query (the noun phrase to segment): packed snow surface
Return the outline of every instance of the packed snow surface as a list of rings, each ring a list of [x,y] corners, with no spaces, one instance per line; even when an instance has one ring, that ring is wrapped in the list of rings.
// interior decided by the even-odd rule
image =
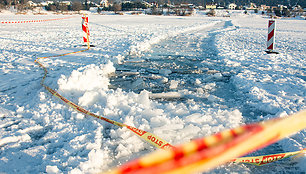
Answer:
[[[173,144],[179,144],[247,123],[285,116],[305,109],[306,79],[306,20],[277,19],[276,50],[281,54],[271,55],[265,54],[268,17],[252,14],[246,15],[239,11],[231,12],[231,17],[209,17],[200,14],[188,17],[163,16],[99,15],[89,15],[90,41],[95,46],[86,52],[61,57],[42,60],[49,72],[45,82],[50,87],[57,90],[63,96],[94,113],[153,133]],[[82,41],[81,16],[69,19],[37,23],[15,24],[0,24],[1,33],[0,42],[0,81],[0,173],[95,173],[107,170],[155,150],[152,146],[141,140],[125,128],[120,128],[105,122],[84,115],[73,110],[53,96],[39,84],[44,72],[34,62],[35,58],[70,52],[84,49]],[[225,164],[212,171],[214,173],[235,173],[294,172],[298,173],[306,171],[305,156],[295,160],[288,159],[261,167],[242,164]],[[306,147],[305,129],[273,145],[249,155],[260,155],[296,151]],[[0,15],[0,21],[9,21],[47,19],[66,17],[59,15],[50,15],[42,16],[26,15],[22,16],[4,13]]]

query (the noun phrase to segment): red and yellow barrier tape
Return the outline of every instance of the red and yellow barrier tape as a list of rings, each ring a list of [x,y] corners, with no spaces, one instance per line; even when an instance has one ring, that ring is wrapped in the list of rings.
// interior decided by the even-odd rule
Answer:
[[[274,162],[280,160],[293,156],[304,153],[306,153],[306,149],[303,149],[303,150],[292,152],[283,153],[268,155],[262,156],[246,157],[238,158],[231,160],[231,162],[238,163],[246,163],[255,165],[260,166]]]
[[[23,23],[27,23],[42,22],[53,21],[57,20],[61,20],[65,19],[74,18],[75,16],[71,17],[59,18],[51,19],[37,20],[33,20],[19,21],[1,21],[0,23],[5,24],[10,24]]]
[[[301,112],[288,117],[269,120],[264,122],[246,125],[233,129],[224,131],[208,137],[197,139],[185,144],[176,146],[166,151],[159,150],[140,158],[125,164],[120,167],[115,169],[107,174],[140,174],[144,173],[148,174],[165,173],[172,173],[170,174],[180,173],[184,174],[197,172],[206,171],[226,162],[230,161],[235,158],[246,154],[273,143],[289,135],[306,128],[306,111]]]
[[[131,131],[136,135],[142,139],[156,147],[163,149],[168,149],[172,147],[168,142],[153,134],[137,128],[106,118],[95,114],[81,107],[70,101],[61,95],[56,91],[44,84],[45,79],[47,76],[48,72],[47,70],[39,60],[48,58],[65,56],[68,55],[79,53],[87,51],[91,48],[89,42],[87,45],[87,49],[82,50],[63,54],[45,57],[40,57],[35,60],[35,64],[36,62],[44,71],[44,75],[40,84],[54,96],[58,98],[64,102],[72,108],[77,111],[90,116],[103,120],[114,125],[116,125],[120,127],[125,127]]]

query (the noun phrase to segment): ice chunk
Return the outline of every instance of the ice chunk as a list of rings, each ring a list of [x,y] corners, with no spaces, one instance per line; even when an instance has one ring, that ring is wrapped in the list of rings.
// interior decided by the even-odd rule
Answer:
[[[202,82],[198,79],[196,79],[195,82],[196,85],[200,85],[201,83]]]
[[[160,98],[167,99],[182,98],[183,96],[184,95],[178,92],[168,92],[166,93],[150,93],[150,98],[155,99]]]
[[[169,88],[172,89],[176,89],[178,86],[178,81],[172,80],[171,79]]]
[[[145,90],[143,91],[138,95],[138,100],[137,98],[138,103],[142,104],[147,107],[151,106],[150,105],[149,95],[150,97],[150,95],[148,91]]]
[[[46,173],[51,174],[59,174],[60,172],[60,171],[57,166],[53,166],[49,165],[47,166],[46,167]]]
[[[84,71],[83,72],[81,68],[77,70],[74,70],[69,78],[64,77],[63,75],[58,81],[59,89],[65,91],[83,91],[99,89],[107,89],[109,84],[109,80],[107,76],[108,74],[113,73],[115,72],[115,68],[113,67],[113,63],[107,63],[109,64],[98,66],[94,65],[90,65],[86,66]]]
[[[161,74],[167,76],[172,73],[172,71],[168,69],[161,69],[160,71],[159,69],[159,74]]]
[[[133,89],[137,89],[144,88],[145,84],[144,80],[141,78],[139,78],[131,84],[131,86]]]
[[[221,73],[217,73],[213,75],[213,78],[218,79],[222,79],[223,77]]]
[[[164,77],[163,76],[160,80],[161,83],[167,83],[168,82],[168,78]]]
[[[96,99],[98,95],[98,92],[92,91],[87,91],[89,92],[85,92],[85,94],[81,97],[79,99],[79,104],[82,106],[88,106],[94,103],[97,99]]]

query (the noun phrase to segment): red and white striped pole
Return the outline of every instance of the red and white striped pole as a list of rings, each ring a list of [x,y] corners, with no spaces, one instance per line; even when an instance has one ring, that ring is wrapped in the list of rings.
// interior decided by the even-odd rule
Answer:
[[[275,38],[276,24],[275,20],[269,20],[268,25],[268,32],[267,47],[268,50],[266,51],[268,54],[272,53],[277,54],[279,53],[274,51],[275,42]]]
[[[84,33],[83,38],[84,43],[87,44],[88,47],[90,47],[89,37],[90,33],[89,35],[88,20],[88,18],[85,14],[82,18],[82,29]]]

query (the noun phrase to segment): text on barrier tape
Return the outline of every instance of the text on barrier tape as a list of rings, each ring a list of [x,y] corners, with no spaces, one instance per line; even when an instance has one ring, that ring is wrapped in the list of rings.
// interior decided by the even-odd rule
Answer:
[[[176,146],[168,150],[164,151],[159,150],[157,151],[135,160],[127,163],[113,170],[108,173],[115,174],[144,173],[148,174],[165,173],[190,173],[207,171],[219,165],[232,160],[233,159],[264,147],[305,128],[306,128],[306,111],[303,111],[288,117],[280,118],[252,124],[246,125],[233,129],[224,131],[208,137],[197,139],[185,144]]]
[[[262,156],[246,157],[238,158],[231,160],[231,162],[238,163],[246,163],[255,165],[260,166],[274,162],[282,159],[297,155],[302,153],[306,153],[306,149],[303,149],[303,150],[292,152],[283,153],[268,155]]]

